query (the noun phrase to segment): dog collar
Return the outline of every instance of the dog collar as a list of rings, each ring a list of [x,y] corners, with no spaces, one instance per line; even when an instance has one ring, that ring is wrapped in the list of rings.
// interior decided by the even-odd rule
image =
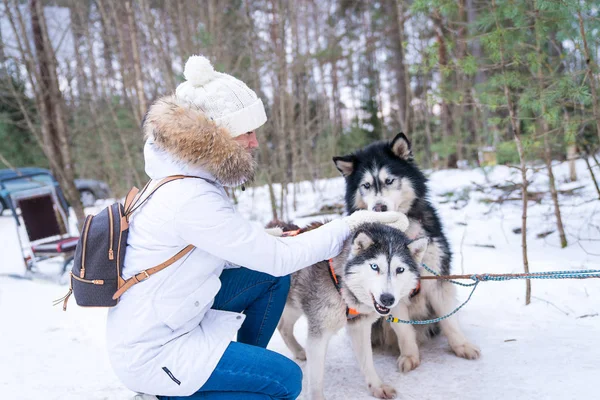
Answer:
[[[416,288],[413,289],[410,294],[409,297],[411,299],[418,295],[420,293],[421,289],[421,282],[419,278]]]
[[[330,276],[334,285],[336,289],[340,295],[341,297],[341,290],[340,277],[336,275],[333,266],[333,258],[328,261],[329,266],[329,270]],[[346,316],[348,320],[350,320],[360,315],[360,313],[355,309],[351,308],[347,306],[346,309]]]

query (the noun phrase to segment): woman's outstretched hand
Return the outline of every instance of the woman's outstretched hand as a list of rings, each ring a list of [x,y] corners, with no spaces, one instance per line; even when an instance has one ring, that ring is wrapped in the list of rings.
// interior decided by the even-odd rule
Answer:
[[[343,219],[349,226],[352,231],[355,231],[361,224],[370,223],[382,223],[393,227],[402,231],[405,231],[408,227],[408,218],[402,213],[392,211],[384,212],[378,212],[366,210],[357,210],[353,214],[343,217]]]

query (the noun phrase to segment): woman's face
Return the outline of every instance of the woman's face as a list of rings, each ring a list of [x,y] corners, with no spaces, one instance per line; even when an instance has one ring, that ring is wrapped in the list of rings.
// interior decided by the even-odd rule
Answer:
[[[256,136],[255,131],[251,131],[238,136],[232,139],[241,145],[242,147],[248,151],[250,151],[256,148],[258,148],[258,142]]]

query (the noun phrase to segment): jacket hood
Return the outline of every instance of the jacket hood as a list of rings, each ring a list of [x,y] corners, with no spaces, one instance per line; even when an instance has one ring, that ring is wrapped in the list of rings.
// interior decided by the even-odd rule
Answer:
[[[172,95],[163,97],[152,104],[145,118],[143,129],[146,142],[144,153],[147,173],[153,180],[175,174],[185,174],[213,178],[225,186],[235,186],[251,180],[254,175],[255,163],[251,154],[234,140],[227,129],[218,125],[204,114],[199,108]]]

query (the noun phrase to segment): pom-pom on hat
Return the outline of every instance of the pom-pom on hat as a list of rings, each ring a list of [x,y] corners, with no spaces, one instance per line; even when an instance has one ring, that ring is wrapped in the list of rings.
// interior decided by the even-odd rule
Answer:
[[[227,129],[233,137],[255,130],[264,124],[267,120],[263,104],[254,91],[248,88],[246,84],[230,75],[215,71],[209,60],[202,56],[191,56],[185,64],[184,75],[186,81],[179,85],[176,90],[176,96],[195,106],[218,125]]]

